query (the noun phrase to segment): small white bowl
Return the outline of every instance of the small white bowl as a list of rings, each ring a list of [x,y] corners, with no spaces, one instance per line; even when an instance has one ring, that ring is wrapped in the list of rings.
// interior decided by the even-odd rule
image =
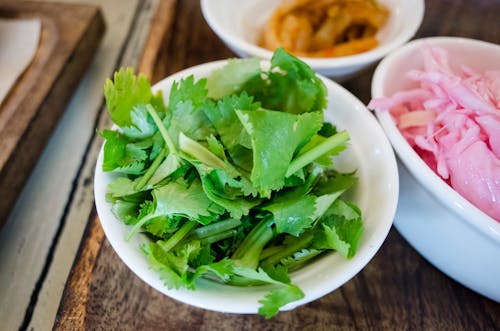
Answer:
[[[344,80],[352,77],[363,69],[374,63],[409,40],[417,31],[422,21],[424,13],[424,0],[379,0],[379,2],[389,8],[390,16],[385,26],[378,32],[377,37],[380,44],[375,48],[369,51],[350,56],[330,58],[309,58],[301,57],[314,71],[338,81]],[[231,50],[241,57],[255,56],[264,59],[270,59],[274,52],[256,45],[268,19],[282,0],[259,0],[245,1],[223,0],[201,0],[202,13],[211,28]]]
[[[351,137],[348,148],[335,160],[338,169],[344,171],[356,170],[359,181],[350,193],[350,200],[358,204],[363,213],[364,231],[360,241],[357,254],[350,260],[346,260],[338,254],[332,253],[291,274],[292,281],[304,291],[306,297],[281,309],[288,310],[321,297],[341,286],[359,272],[373,257],[385,239],[392,223],[397,204],[398,194],[398,176],[395,156],[388,140],[375,118],[358,99],[338,84],[322,77],[328,92],[328,108],[325,113],[325,119],[336,124],[339,130],[347,129]],[[185,290],[168,290],[161,280],[158,273],[150,269],[148,260],[140,249],[140,245],[148,239],[140,233],[135,235],[128,242],[124,240],[130,228],[111,213],[111,206],[105,199],[107,186],[116,176],[102,171],[103,150],[102,149],[96,165],[95,176],[95,199],[97,211],[106,236],[111,245],[122,260],[138,277],[157,290],[172,298],[188,304],[210,310],[234,313],[257,313],[259,305],[258,301],[263,298],[269,288],[265,286],[249,287],[228,286],[204,279],[200,280],[195,291]],[[173,82],[194,73],[197,79],[205,76],[211,71],[224,65],[227,61],[218,61],[193,67],[180,72],[163,80],[154,86],[154,90],[163,92],[164,99],[168,101],[168,93]]]
[[[400,198],[394,224],[403,237],[426,259],[447,275],[469,288],[500,303],[500,224],[474,206],[455,191],[431,170],[411,147],[400,133],[388,112],[375,112],[395,150],[399,160],[400,178]],[[416,86],[404,74],[409,70],[423,68],[423,62],[420,49],[424,43],[441,47],[450,52],[450,60],[452,65],[464,64],[479,72],[489,69],[500,69],[500,46],[476,40],[453,37],[431,37],[412,41],[383,59],[376,68],[372,82],[372,98],[390,96],[397,91]]]

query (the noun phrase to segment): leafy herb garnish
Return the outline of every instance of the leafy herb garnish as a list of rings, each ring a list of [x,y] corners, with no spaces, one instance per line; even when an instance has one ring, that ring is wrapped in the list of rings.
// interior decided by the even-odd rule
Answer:
[[[326,87],[307,65],[281,49],[277,49],[268,68],[264,70],[257,59],[234,59],[205,78],[196,80],[192,75],[173,84],[167,106],[163,102],[162,94],[153,94],[149,81],[143,75],[135,76],[131,68],[118,71],[112,80],[106,82],[104,92],[110,116],[119,129],[102,131],[105,140],[103,170],[122,174],[108,186],[107,198],[112,204],[113,213],[131,227],[129,237],[139,232],[146,234],[151,240],[141,248],[167,287],[196,289],[196,278],[205,277],[229,284],[241,286],[271,284],[275,287],[260,302],[259,313],[270,319],[282,306],[305,297],[303,291],[291,282],[289,273],[327,252],[335,251],[347,258],[354,256],[363,229],[361,211],[353,204],[343,200],[342,196],[357,180],[353,173],[342,174],[334,170],[332,158],[346,148],[349,134],[323,122],[323,111],[326,106]]]

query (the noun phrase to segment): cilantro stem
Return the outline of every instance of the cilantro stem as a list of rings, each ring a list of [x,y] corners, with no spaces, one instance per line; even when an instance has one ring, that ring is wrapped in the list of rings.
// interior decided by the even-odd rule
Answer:
[[[129,241],[134,234],[149,220],[152,218],[151,216],[147,215],[142,218],[136,223],[134,225],[130,231],[129,232],[126,238],[126,241]]]
[[[153,119],[159,130],[163,138],[166,143],[170,153],[177,153],[177,151],[173,142],[167,130],[163,124],[155,109],[149,104],[147,104],[146,107],[148,112]]]
[[[176,245],[198,224],[198,222],[190,220],[188,220],[182,225],[180,229],[175,232],[168,240],[164,241],[165,240],[160,240],[157,242],[162,248],[164,250],[167,252],[171,250]]]
[[[237,233],[237,230],[235,229],[231,229],[226,231],[218,233],[215,234],[201,239],[201,243],[204,244],[209,244],[222,240],[232,237]]]
[[[240,225],[241,221],[237,219],[230,218],[225,220],[216,222],[193,230],[192,234],[200,239],[212,236],[224,231],[232,229]]]
[[[294,159],[290,164],[286,173],[286,177],[290,176],[303,167],[312,162],[319,157],[336,147],[345,143],[350,139],[348,132],[344,130],[330,137],[315,147]]]
[[[166,150],[162,149],[153,162],[146,172],[141,178],[137,184],[136,185],[135,189],[138,191],[142,190],[142,188],[146,185],[160,165],[166,155]]]
[[[261,262],[262,267],[274,265],[281,261],[282,259],[290,256],[304,248],[306,248],[312,241],[314,235],[310,232],[309,232],[302,235],[297,241],[292,244],[286,246],[281,250],[275,254],[270,256]]]
[[[232,258],[237,265],[254,269],[259,265],[259,258],[263,248],[274,236],[274,232],[271,226],[275,220],[271,217],[266,217],[255,226],[245,238],[233,254]]]
[[[277,253],[283,249],[285,247],[282,245],[278,245],[280,246],[272,246],[264,249],[261,254],[260,256],[260,260],[263,260],[268,257]]]
[[[301,251],[301,254],[300,259],[294,259],[293,261],[286,264],[286,267],[290,272],[299,268],[308,261],[312,259],[325,251],[317,249],[310,249],[305,252],[305,253]]]
[[[196,141],[186,136],[181,132],[179,134],[179,146],[181,150],[195,157],[199,160],[208,165],[212,167],[217,168],[224,169],[224,162],[214,154],[202,145]]]

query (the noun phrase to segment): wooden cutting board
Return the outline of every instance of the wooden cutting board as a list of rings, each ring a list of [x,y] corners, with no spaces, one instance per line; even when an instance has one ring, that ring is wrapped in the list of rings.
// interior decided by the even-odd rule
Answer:
[[[93,57],[105,30],[104,21],[98,6],[59,3],[14,1],[0,4],[0,18],[40,18],[42,25],[39,46],[32,62],[11,90],[1,106],[0,112],[0,228],[5,221],[16,200],[65,108],[72,94]]]
[[[322,298],[289,312],[283,312],[270,320],[256,315],[225,314],[196,308],[173,300],[154,290],[133,274],[115,253],[105,237],[98,218],[93,210],[65,288],[53,330],[298,330],[398,330],[402,329],[431,330],[453,329],[458,330],[500,330],[500,305],[471,291],[447,277],[419,256],[393,228],[389,236],[373,260],[356,276],[339,289]],[[161,0],[138,70],[148,75],[154,82],[176,71],[199,63],[234,56],[208,27],[201,15],[198,0]],[[496,12],[489,3],[436,1],[427,2],[427,14],[419,36],[438,34],[459,35],[472,37],[476,34],[494,42],[500,42],[498,31],[492,33],[487,23],[497,24],[500,7],[496,6]],[[372,72],[368,72],[344,85],[364,102],[368,102]]]

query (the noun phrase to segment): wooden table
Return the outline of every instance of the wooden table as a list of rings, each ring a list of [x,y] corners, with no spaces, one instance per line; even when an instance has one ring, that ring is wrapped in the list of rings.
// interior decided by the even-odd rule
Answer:
[[[116,255],[105,238],[94,209],[88,215],[88,223],[62,297],[54,326],[54,330],[162,330],[275,330],[386,329],[439,330],[443,329],[464,330],[500,330],[500,305],[477,294],[450,279],[419,256],[402,238],[395,229],[391,230],[387,239],[373,260],[353,279],[329,295],[289,312],[283,312],[270,320],[254,315],[225,314],[198,309],[175,301],[155,291],[131,273]],[[143,55],[137,65],[139,70],[150,76],[153,82],[186,67],[213,60],[234,56],[208,27],[201,14],[198,0],[162,0],[159,5]],[[426,15],[417,37],[441,35],[470,37],[500,43],[500,1],[457,1],[435,0],[426,2]],[[369,100],[369,88],[373,69],[343,85],[365,102]]]

